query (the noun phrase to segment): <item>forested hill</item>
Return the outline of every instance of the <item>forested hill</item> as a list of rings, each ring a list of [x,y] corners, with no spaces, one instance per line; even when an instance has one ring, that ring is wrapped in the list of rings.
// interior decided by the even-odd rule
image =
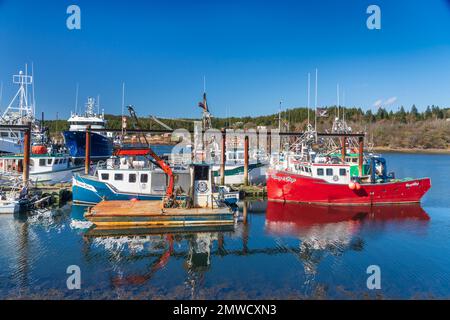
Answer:
[[[380,108],[375,112],[370,110],[364,111],[360,108],[344,108],[345,119],[354,131],[366,131],[370,140],[378,147],[432,149],[450,149],[450,108],[441,108],[437,106],[428,106],[424,112],[419,112],[414,105],[409,109],[401,107],[395,112]],[[249,117],[213,118],[212,122],[213,128],[255,128],[260,125],[269,128],[278,128],[279,117],[277,113],[263,116]],[[308,115],[308,108],[295,108],[284,110],[281,114],[283,126],[291,131],[303,131],[307,123]],[[336,106],[326,107],[326,116],[318,118],[318,131],[329,130],[333,121],[337,114]],[[167,119],[159,118],[162,122],[174,129],[180,128],[193,129],[193,121],[201,119]],[[61,131],[68,129],[68,123],[64,120],[50,120],[45,122],[45,126],[49,127],[52,136],[59,135]],[[156,123],[153,119],[143,117],[139,119],[142,129],[164,129],[160,124]],[[108,122],[107,128],[121,128],[121,116],[115,115],[104,115]],[[310,120],[314,122],[314,111],[310,109]],[[342,118],[342,107],[339,112]]]

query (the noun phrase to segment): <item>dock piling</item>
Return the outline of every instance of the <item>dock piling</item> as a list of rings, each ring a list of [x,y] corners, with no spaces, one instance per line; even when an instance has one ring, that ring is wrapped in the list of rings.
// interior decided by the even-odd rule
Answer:
[[[90,168],[90,164],[91,142],[91,127],[89,124],[86,129],[86,134],[85,153],[85,174],[88,175],[89,175]]]
[[[244,185],[247,186],[249,185],[249,176],[248,178],[249,170],[249,138],[247,134],[246,133],[244,140]]]
[[[31,122],[27,124],[28,128],[25,130],[24,135],[24,150],[23,171],[23,183],[25,184],[28,182],[29,178],[29,169],[30,159],[31,139]]]
[[[363,174],[363,161],[364,143],[364,137],[360,136],[358,140],[359,142],[359,149],[358,162],[359,174],[362,178]]]
[[[225,171],[226,153],[226,133],[225,129],[222,129],[222,135],[221,156],[220,173],[221,181],[221,185],[225,185]]]

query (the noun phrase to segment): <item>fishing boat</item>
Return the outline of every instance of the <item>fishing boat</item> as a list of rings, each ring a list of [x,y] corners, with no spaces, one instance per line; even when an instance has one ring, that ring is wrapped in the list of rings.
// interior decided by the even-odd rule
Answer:
[[[268,170],[267,185],[268,201],[307,203],[329,205],[366,205],[412,203],[418,203],[431,186],[430,178],[406,178],[402,179],[396,178],[393,172],[388,173],[386,160],[378,155],[365,155],[363,150],[363,134],[331,133],[326,133],[327,140],[332,136],[342,138],[341,157],[333,156],[333,152],[319,153],[314,153],[310,151],[303,153],[303,159],[290,155],[283,163],[285,167],[273,166]],[[347,138],[356,136],[359,140],[359,152],[356,161],[348,147]]]
[[[33,84],[33,77],[26,72],[20,71],[18,75],[13,75],[13,83],[20,87],[9,104],[1,116],[0,123],[2,125],[25,125],[29,123],[34,124],[35,120],[34,113],[34,99],[29,97],[29,88],[27,88]],[[0,132],[0,153],[10,153],[14,154],[23,152],[23,143],[24,133],[21,131],[16,131],[12,129],[2,129]]]
[[[176,197],[176,194],[173,183],[173,172],[168,171],[169,184],[161,200],[141,200],[135,199],[122,201],[114,200],[106,200],[102,201],[93,207],[85,214],[85,218],[99,227],[136,227],[187,226],[230,225],[234,224],[234,213],[214,194],[212,174],[208,165],[192,165],[189,169],[189,190],[184,198]]]
[[[103,200],[160,200],[166,195],[168,188],[172,188],[178,199],[184,199],[192,188],[190,167],[184,164],[170,165],[152,150],[147,141],[143,146],[137,145],[124,146],[116,150],[113,156],[108,159],[97,164],[93,175],[87,175],[75,174],[72,181],[73,201],[79,204],[94,205]],[[214,197],[221,198],[230,205],[235,204],[239,198],[239,193],[221,188],[213,183],[212,185]],[[128,106],[133,120],[138,122],[132,106]]]
[[[84,164],[71,158],[67,153],[62,153],[48,148],[42,145],[32,146],[32,152],[30,156],[29,171],[29,180],[34,183],[51,184],[65,182],[70,182],[74,173],[80,172],[84,169]],[[23,174],[23,154],[10,154],[0,156],[0,173],[3,178],[8,178],[13,179]]]
[[[206,96],[206,92],[203,92],[203,101],[198,104],[202,109],[202,121],[194,124],[194,126],[199,125],[201,126],[195,129],[194,144],[193,153],[196,160],[211,164],[216,184],[221,182],[220,172],[221,164],[221,152],[219,144],[213,136],[210,140],[206,135],[202,137],[202,133],[211,129],[212,118]],[[224,183],[227,185],[238,184],[243,184],[245,179],[244,174],[244,150],[243,146],[244,142],[244,136],[235,135],[231,141],[227,141],[225,156],[226,161],[224,165],[225,173]],[[265,156],[264,150],[256,150],[249,154],[248,179],[250,184],[265,184],[266,180],[266,170],[268,166],[268,160]]]
[[[103,113],[95,112],[96,103],[94,98],[89,97],[86,106],[84,114],[72,113],[68,121],[70,125],[68,130],[63,132],[65,144],[71,157],[76,158],[85,158],[86,130],[89,125],[93,129],[104,129],[106,124]],[[113,142],[111,138],[109,138],[105,132],[91,132],[91,159],[105,159],[111,156],[113,151]]]

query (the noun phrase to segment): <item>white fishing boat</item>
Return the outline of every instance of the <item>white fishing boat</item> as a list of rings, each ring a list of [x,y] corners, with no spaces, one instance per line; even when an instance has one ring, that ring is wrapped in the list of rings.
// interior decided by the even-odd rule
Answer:
[[[50,151],[40,148],[46,153],[32,153],[30,157],[29,178],[31,182],[36,183],[51,184],[65,182],[70,182],[74,173],[84,171],[84,164],[80,162],[76,162],[67,154]],[[14,178],[23,174],[23,154],[18,154],[16,155],[6,155],[0,156],[0,173],[3,179],[9,177]],[[33,149],[37,147],[33,145]]]
[[[0,121],[0,125],[23,125],[35,122],[34,105],[34,89],[33,92],[33,96],[30,100],[28,87],[33,84],[33,80],[32,76],[28,75],[27,72],[20,71],[18,75],[13,75],[13,83],[19,85],[19,89],[1,116]],[[23,131],[15,131],[11,129],[2,129],[0,132],[0,153],[23,153]]]

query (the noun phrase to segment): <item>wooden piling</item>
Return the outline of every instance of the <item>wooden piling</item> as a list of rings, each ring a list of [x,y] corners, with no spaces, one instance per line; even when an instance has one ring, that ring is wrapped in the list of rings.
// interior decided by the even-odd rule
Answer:
[[[249,185],[249,138],[247,134],[246,133],[244,140],[244,185],[247,186]]]
[[[24,135],[24,147],[23,174],[23,183],[25,184],[28,182],[29,178],[29,168],[30,162],[31,142],[31,123],[27,123],[28,128],[25,130]]]
[[[225,171],[226,153],[226,130],[224,129],[222,129],[222,136],[221,155],[220,173],[221,181],[221,185],[225,185]]]
[[[363,161],[364,143],[364,139],[363,137],[359,137],[358,142],[359,140],[359,153],[358,157],[359,157],[358,161],[359,175],[362,176],[363,176]]]
[[[89,175],[90,168],[90,164],[91,160],[90,161],[91,145],[91,127],[89,124],[86,129],[86,134],[85,153],[85,174],[88,175]]]

